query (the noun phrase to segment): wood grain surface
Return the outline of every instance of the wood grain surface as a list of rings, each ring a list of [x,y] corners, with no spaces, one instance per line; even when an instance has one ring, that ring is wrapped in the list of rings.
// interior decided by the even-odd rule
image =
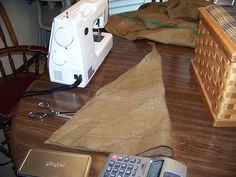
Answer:
[[[194,53],[194,49],[181,47],[170,46],[156,43],[156,47],[162,57],[162,63],[163,77],[166,93],[167,104],[170,115],[172,126],[172,130],[174,154],[173,158],[187,165],[188,169],[188,177],[236,177],[236,128],[216,128],[212,126],[211,118],[197,84],[191,72],[190,62]],[[119,76],[137,63],[141,61],[144,56],[152,50],[147,41],[141,40],[132,42],[114,36],[114,45],[111,51],[87,87],[83,89],[79,88],[47,95],[22,98],[17,108],[16,113],[11,126],[11,150],[15,166],[19,166],[29,149],[45,149],[88,154],[92,156],[92,164],[89,176],[93,177],[97,176],[105,161],[108,154],[104,153],[87,152],[57,146],[44,143],[52,133],[65,123],[68,119],[53,117],[49,117],[43,121],[28,118],[28,111],[41,111],[37,105],[39,101],[43,100],[48,102],[55,111],[76,111],[82,107],[89,99],[93,97],[97,90],[108,83],[114,80]],[[45,74],[42,79],[37,81],[32,84],[29,90],[43,90],[60,85],[48,81],[48,76]]]

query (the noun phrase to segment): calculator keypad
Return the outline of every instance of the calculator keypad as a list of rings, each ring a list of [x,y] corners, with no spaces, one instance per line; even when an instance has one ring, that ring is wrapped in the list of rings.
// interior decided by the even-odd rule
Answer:
[[[154,176],[156,177],[161,175],[167,177],[173,176],[174,177],[186,177],[187,173],[187,166],[175,160],[165,157],[160,157],[152,158],[137,156],[123,154],[111,153],[107,159],[102,170],[100,172],[98,177],[139,177]]]
[[[105,169],[104,168],[104,172],[103,177],[133,177],[138,176],[138,174],[144,170],[145,165],[145,161],[142,161],[141,158],[134,156],[117,155],[113,154],[109,159],[109,160]]]

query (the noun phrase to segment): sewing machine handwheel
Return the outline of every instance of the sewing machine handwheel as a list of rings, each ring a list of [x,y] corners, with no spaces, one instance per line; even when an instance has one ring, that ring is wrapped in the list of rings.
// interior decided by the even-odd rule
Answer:
[[[73,36],[70,30],[67,29],[63,27],[61,28],[60,28],[56,31],[54,37],[55,35],[55,40],[57,43],[59,45],[63,47],[68,47],[73,41]]]

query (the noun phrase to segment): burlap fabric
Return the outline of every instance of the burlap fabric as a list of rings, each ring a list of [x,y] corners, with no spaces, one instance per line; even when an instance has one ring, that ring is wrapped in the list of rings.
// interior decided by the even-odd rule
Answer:
[[[143,38],[162,43],[167,44],[190,47],[195,47],[195,43],[198,32],[198,13],[197,8],[211,4],[212,3],[204,1],[198,0],[170,0],[166,3],[149,3],[142,6],[136,11],[125,13],[128,16],[123,16],[123,14],[114,15],[109,17],[108,23],[106,27],[106,30],[111,33],[127,39],[132,40]],[[158,24],[151,23],[150,20],[158,22]]]
[[[129,70],[114,81],[100,89],[92,99],[81,109],[64,125],[53,134],[45,143],[49,143],[72,148],[86,150],[106,152],[116,152],[130,154],[149,156],[162,155],[172,156],[171,124],[165,99],[165,91],[162,78],[161,58],[154,46],[152,52],[147,55],[141,62]]]

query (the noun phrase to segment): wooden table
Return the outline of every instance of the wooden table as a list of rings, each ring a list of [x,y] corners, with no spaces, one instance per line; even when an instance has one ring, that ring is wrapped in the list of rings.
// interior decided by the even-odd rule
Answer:
[[[201,177],[206,176],[223,177],[229,177],[236,176],[236,152],[235,148],[236,142],[236,128],[216,128],[212,127],[206,105],[203,101],[201,95],[189,68],[191,59],[195,50],[188,48],[171,46],[159,44],[155,44],[162,57],[163,76],[166,93],[167,104],[172,124],[172,129],[174,154],[173,158],[180,161],[188,166],[188,177]],[[118,37],[114,37],[114,45],[111,51],[87,87],[83,89],[79,88],[47,95],[22,98],[19,103],[11,128],[11,150],[15,166],[19,166],[29,149],[38,148],[88,154],[92,156],[92,164],[89,176],[97,176],[105,161],[108,154],[102,153],[88,152],[61,147],[44,143],[52,133],[62,126],[68,120],[60,118],[51,117],[43,121],[29,119],[27,115],[29,111],[39,111],[37,103],[42,100],[47,101],[55,111],[76,111],[82,107],[89,99],[93,97],[96,91],[103,86],[112,81],[140,61],[145,55],[151,51],[151,47],[143,40],[132,42],[122,39]],[[48,76],[44,75],[42,79],[35,82],[30,86],[29,90],[43,90],[60,85],[48,81]]]

